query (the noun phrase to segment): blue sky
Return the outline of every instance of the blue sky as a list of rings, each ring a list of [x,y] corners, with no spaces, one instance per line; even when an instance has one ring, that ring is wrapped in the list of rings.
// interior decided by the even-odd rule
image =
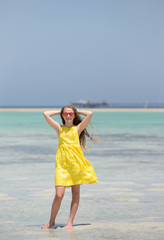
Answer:
[[[108,102],[164,102],[164,30],[163,26],[164,20],[164,0],[158,0],[72,0],[13,0],[0,1],[0,31],[1,35],[0,42],[0,105],[25,105],[37,106],[52,105],[61,105],[70,103],[80,99],[89,99],[92,101],[98,101],[105,100]]]

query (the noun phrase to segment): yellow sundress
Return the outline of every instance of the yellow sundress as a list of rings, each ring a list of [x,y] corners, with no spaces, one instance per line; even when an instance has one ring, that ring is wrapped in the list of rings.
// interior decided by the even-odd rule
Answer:
[[[77,127],[78,126],[74,126],[69,128],[65,126],[60,127],[59,138],[59,146],[56,154],[55,175],[55,186],[62,186],[71,187],[69,186],[80,184],[87,183],[91,184],[97,182],[97,178],[94,170],[90,162],[84,157],[82,149],[80,145],[79,137]]]

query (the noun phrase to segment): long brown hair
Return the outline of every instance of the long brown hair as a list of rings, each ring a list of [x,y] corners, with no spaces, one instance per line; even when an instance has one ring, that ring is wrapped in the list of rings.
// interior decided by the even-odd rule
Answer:
[[[75,117],[73,121],[73,125],[77,126],[78,124],[82,122],[83,119],[80,116],[76,108],[77,107],[75,107],[72,105],[67,105],[63,107],[62,108],[60,114],[62,121],[63,124],[65,124],[65,121],[62,115],[62,114],[64,110],[64,108],[70,108],[74,111],[75,115]],[[86,136],[91,139],[91,140],[95,142],[95,139],[92,137],[90,135],[86,129],[86,127],[81,133],[79,137],[80,143],[83,148],[83,149],[87,150],[86,143]]]

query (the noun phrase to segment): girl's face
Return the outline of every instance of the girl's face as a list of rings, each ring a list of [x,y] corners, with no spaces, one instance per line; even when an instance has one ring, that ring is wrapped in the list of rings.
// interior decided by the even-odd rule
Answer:
[[[68,123],[73,122],[74,118],[75,118],[75,114],[73,110],[70,108],[66,108],[68,107],[64,108],[64,110],[62,114],[63,119],[64,117],[65,122],[70,122]]]

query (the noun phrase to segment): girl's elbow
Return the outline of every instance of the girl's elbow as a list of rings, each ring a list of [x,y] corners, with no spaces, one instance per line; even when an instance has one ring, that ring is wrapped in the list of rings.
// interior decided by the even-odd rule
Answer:
[[[43,112],[44,117],[48,116],[47,115],[46,112]]]
[[[86,116],[87,116],[91,118],[93,114],[93,112],[89,111],[88,112]]]

